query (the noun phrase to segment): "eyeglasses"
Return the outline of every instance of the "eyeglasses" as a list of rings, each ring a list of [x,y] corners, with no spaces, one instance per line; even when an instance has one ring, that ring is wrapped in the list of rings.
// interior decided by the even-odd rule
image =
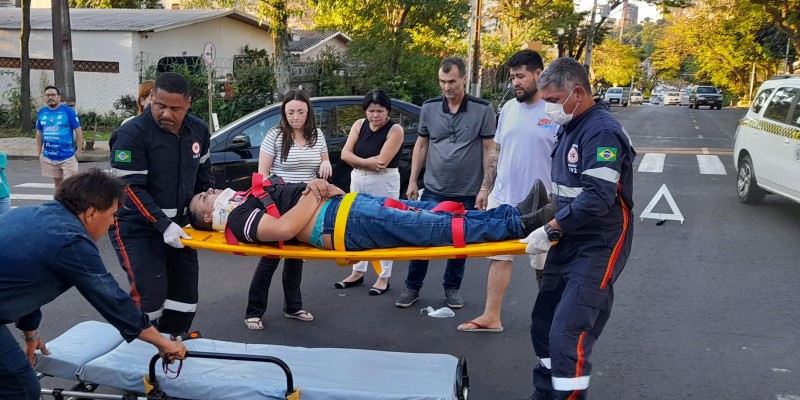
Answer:
[[[56,94],[45,93],[45,97],[57,97],[60,95],[56,93]]]

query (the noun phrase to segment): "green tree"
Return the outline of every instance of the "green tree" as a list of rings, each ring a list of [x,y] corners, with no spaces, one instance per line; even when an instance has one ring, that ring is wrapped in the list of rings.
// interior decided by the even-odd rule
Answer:
[[[639,65],[640,63],[639,56],[639,51],[632,46],[619,43],[618,40],[608,39],[594,49],[592,66],[596,80],[611,86],[629,86],[635,76],[641,76]]]
[[[800,0],[749,0],[749,2],[758,6],[768,15],[770,21],[776,25],[783,33],[789,37],[796,53],[800,50]]]

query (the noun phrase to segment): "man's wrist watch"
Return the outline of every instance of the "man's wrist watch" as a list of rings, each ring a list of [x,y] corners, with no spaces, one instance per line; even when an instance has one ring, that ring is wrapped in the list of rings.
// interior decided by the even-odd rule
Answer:
[[[548,240],[552,241],[551,242],[560,240],[561,239],[563,235],[561,231],[556,230],[548,223],[544,225],[544,230],[547,235]]]

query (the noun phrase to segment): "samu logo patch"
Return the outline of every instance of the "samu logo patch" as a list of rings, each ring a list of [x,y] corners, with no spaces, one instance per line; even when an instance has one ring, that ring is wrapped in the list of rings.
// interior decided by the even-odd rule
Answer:
[[[617,148],[609,147],[598,147],[597,152],[596,161],[601,162],[613,162],[617,160]]]
[[[131,153],[131,151],[123,150],[116,150],[114,156],[114,160],[115,162],[126,163],[130,163],[132,158]]]

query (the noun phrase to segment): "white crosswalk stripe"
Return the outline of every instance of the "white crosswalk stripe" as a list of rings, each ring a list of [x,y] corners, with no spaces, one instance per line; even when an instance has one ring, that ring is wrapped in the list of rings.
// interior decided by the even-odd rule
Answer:
[[[38,200],[47,201],[53,199],[53,195],[31,194],[26,194],[12,193],[10,197],[12,201],[13,200]]]
[[[707,175],[726,175],[727,173],[723,164],[719,157],[715,155],[696,155],[698,163],[699,169],[700,174]]]
[[[28,182],[24,183],[18,184],[12,186],[10,198],[11,200],[11,208],[16,208],[22,206],[33,205],[43,203],[43,202],[53,200],[54,186],[52,182],[48,183],[34,182]]]
[[[643,157],[639,166],[638,172],[644,172],[659,173],[663,172],[664,165],[666,158],[666,154],[662,153],[646,153]]]
[[[15,188],[33,188],[50,189],[54,189],[54,183],[24,183],[22,184],[14,185]]]
[[[669,156],[673,166],[677,166],[686,167],[689,155],[687,154],[646,153],[640,159],[637,172],[650,173],[664,173],[665,165],[668,170],[670,164],[666,158]],[[702,149],[703,154],[694,154],[697,165],[697,171],[702,175],[727,175],[727,171],[719,155],[713,154],[709,154],[709,149]]]

